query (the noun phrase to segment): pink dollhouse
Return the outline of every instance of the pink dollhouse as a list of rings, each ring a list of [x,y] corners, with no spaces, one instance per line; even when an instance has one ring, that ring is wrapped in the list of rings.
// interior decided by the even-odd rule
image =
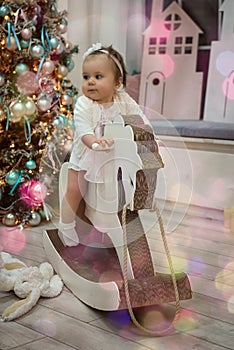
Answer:
[[[196,71],[198,41],[199,35],[202,31],[176,2],[172,3],[163,11],[163,0],[153,0],[151,19],[151,23],[144,33],[144,48],[142,62],[139,102],[145,109],[145,114],[147,111],[155,111],[159,113],[164,117],[168,119],[200,119],[201,94],[202,88],[203,73]]]

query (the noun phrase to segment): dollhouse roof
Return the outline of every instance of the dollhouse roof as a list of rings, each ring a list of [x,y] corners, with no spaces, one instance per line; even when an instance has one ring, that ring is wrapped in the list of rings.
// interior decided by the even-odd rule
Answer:
[[[197,25],[178,4],[175,1],[169,5],[165,10],[161,12],[157,10],[156,13],[152,13],[151,16],[151,22],[150,24],[143,33],[143,35],[146,35],[153,32],[161,31],[155,23],[158,19],[164,19],[167,15],[172,14],[176,14],[180,16],[184,25],[185,23],[187,28],[189,28],[189,27],[196,31],[197,31],[198,34],[203,33],[203,32]],[[151,8],[154,9],[154,7]]]

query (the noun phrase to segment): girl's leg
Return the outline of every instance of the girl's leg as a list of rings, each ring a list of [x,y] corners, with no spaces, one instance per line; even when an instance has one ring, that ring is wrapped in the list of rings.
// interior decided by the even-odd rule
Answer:
[[[76,224],[76,216],[77,210],[86,190],[86,182],[84,178],[84,171],[77,171],[69,168],[68,172],[68,176],[67,187],[66,192],[61,204],[60,213],[60,219],[59,230],[60,236],[66,246],[74,246],[79,243],[79,239],[75,228]]]

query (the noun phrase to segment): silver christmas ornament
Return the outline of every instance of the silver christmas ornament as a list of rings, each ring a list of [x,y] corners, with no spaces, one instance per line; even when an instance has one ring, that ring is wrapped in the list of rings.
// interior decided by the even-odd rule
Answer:
[[[38,226],[41,222],[41,215],[37,212],[33,212],[31,215],[29,220],[28,221],[31,227],[32,226]]]

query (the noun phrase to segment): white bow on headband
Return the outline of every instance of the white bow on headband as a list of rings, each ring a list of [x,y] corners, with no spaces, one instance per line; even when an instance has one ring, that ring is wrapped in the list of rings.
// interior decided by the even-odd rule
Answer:
[[[91,46],[83,55],[83,59],[87,58],[90,54],[101,49],[102,45],[101,43],[95,43],[97,44],[92,44],[92,48]]]

